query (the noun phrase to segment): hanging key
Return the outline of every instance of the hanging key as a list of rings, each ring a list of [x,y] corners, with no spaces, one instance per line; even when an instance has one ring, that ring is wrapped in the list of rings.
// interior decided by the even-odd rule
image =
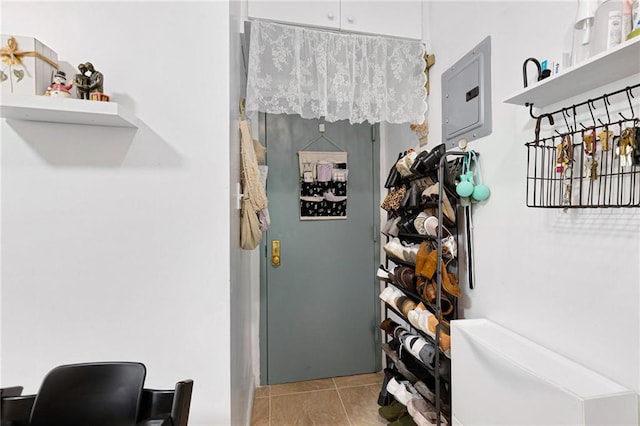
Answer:
[[[582,175],[585,178],[591,178],[592,169],[593,161],[593,157],[589,155],[585,155],[584,160]]]
[[[589,175],[590,175],[591,180],[597,180],[598,178],[598,161],[594,159],[592,162],[590,171]]]
[[[601,142],[603,151],[608,151],[611,149],[611,145],[614,133],[611,131],[606,131],[604,130],[599,133],[598,134],[598,138]]]
[[[593,153],[595,146],[594,148],[595,140],[595,134],[592,130],[591,132],[583,134],[583,141],[585,145],[585,153],[589,155]]]

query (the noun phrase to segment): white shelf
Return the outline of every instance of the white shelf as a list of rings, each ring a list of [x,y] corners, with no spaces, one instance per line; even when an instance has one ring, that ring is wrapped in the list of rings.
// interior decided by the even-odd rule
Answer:
[[[104,102],[84,100],[69,98],[54,98],[42,96],[31,96],[3,94],[0,100],[0,117],[10,119],[87,125],[137,128],[138,120],[130,110],[114,102]]]
[[[611,49],[594,56],[577,65],[568,68],[564,71],[518,92],[503,102],[520,105],[532,103],[538,108],[547,106],[587,91],[636,74],[640,78],[640,37],[636,37]]]

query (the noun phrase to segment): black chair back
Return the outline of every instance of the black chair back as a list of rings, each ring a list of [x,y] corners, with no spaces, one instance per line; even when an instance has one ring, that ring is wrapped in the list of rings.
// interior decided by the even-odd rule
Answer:
[[[61,366],[54,369],[45,377],[35,400],[31,415],[30,426],[132,426],[136,424],[146,371],[145,367],[142,363],[122,362],[77,364]]]
[[[188,422],[193,385],[193,380],[185,380],[177,383],[175,389],[175,393],[171,411],[171,415],[174,425],[175,426],[187,426]]]

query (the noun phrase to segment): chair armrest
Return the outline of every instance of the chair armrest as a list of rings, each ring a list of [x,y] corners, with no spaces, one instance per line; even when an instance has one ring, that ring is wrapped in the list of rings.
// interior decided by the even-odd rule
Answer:
[[[177,383],[174,390],[163,390],[143,389],[138,418],[138,426],[164,426],[168,425],[177,426],[187,426],[188,421],[193,384],[193,380],[184,380]],[[165,417],[169,419],[169,423],[161,423]]]
[[[28,426],[32,408],[36,398],[36,395],[24,395],[26,396],[2,397],[0,404],[0,418],[2,421],[2,425],[23,426]]]
[[[138,422],[135,426],[174,426],[172,421],[170,415],[166,414],[167,415],[160,415],[151,417]]]
[[[171,417],[175,425],[176,426],[187,426],[188,422],[193,385],[193,380],[187,379],[177,383],[175,387],[175,394],[171,410]]]
[[[22,386],[14,386],[10,387],[0,388],[0,398],[20,396],[22,394],[23,388]]]
[[[175,391],[173,390],[163,390],[143,389],[138,420],[140,422],[146,419],[150,419],[160,415],[170,415]]]

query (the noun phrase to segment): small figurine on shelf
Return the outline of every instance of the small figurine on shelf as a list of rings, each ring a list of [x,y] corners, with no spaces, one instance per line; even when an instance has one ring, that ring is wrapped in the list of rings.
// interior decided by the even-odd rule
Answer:
[[[45,96],[56,97],[60,97],[67,98],[71,97],[70,90],[72,88],[72,84],[66,84],[66,76],[65,72],[58,70],[55,74],[51,85],[47,89]]]
[[[89,92],[90,78],[86,74],[87,70],[86,65],[82,63],[78,65],[80,73],[75,75],[75,82],[77,93],[77,97],[80,99],[84,99],[89,100]]]
[[[84,64],[89,74],[89,78],[90,80],[89,85],[90,99],[97,101],[109,101],[109,97],[103,93],[103,82],[104,78],[102,73],[96,70],[91,62],[87,62]]]

